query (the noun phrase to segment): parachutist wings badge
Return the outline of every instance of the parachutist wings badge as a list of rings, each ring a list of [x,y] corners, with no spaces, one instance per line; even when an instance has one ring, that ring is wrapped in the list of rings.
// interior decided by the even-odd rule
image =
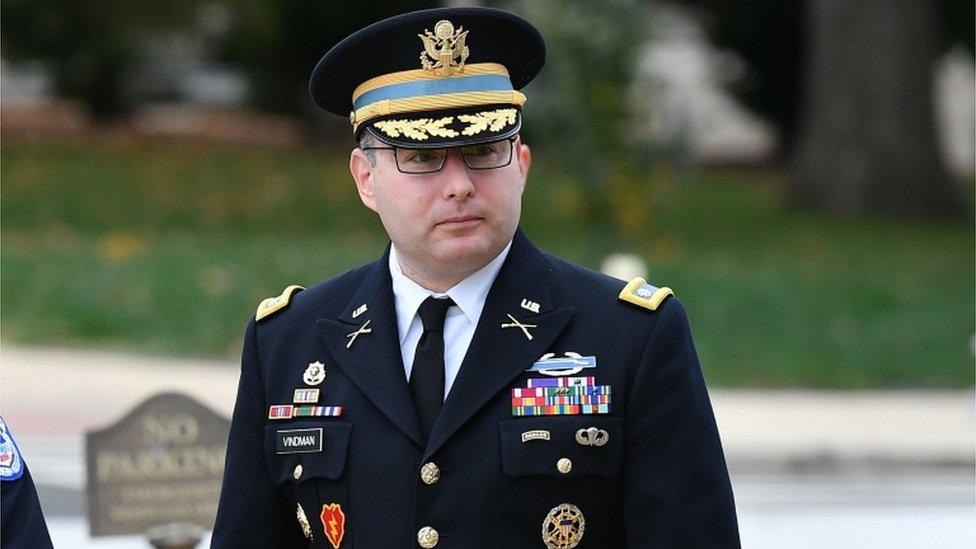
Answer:
[[[442,20],[435,24],[433,34],[425,28],[424,34],[418,34],[424,44],[424,50],[420,55],[420,59],[423,69],[436,72],[439,76],[446,77],[463,70],[464,64],[469,55],[469,49],[465,44],[467,33],[461,26],[456,31],[451,21]]]

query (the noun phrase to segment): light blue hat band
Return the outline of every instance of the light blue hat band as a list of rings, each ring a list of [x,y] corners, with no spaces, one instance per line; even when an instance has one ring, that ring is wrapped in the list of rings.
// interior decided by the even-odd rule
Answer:
[[[426,96],[467,92],[500,91],[512,91],[513,87],[509,78],[501,75],[486,74],[465,77],[393,84],[363,93],[353,104],[354,110],[382,100],[392,100]]]

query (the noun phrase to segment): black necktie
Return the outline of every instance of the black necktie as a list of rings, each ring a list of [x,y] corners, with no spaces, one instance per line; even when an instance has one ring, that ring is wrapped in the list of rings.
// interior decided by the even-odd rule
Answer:
[[[420,306],[418,312],[423,325],[423,331],[416,348],[409,384],[420,420],[426,436],[430,435],[434,423],[443,403],[445,382],[444,345],[443,330],[447,311],[454,303],[450,298],[438,299],[430,295]]]

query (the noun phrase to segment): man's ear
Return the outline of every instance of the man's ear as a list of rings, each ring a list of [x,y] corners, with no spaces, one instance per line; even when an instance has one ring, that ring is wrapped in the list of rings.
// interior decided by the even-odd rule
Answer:
[[[528,145],[523,144],[520,137],[516,143],[516,159],[518,164],[521,177],[521,180],[523,191],[526,184],[528,175],[532,161],[531,151]]]
[[[375,212],[376,210],[376,202],[374,194],[373,179],[375,167],[366,154],[361,148],[357,147],[350,154],[349,168],[356,185],[359,196],[364,205]]]

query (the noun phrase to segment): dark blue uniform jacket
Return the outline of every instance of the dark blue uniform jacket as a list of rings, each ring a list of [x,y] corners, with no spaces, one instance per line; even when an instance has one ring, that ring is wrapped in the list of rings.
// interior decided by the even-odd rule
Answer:
[[[423,437],[404,374],[387,256],[295,295],[287,308],[247,327],[238,395],[231,428],[223,485],[212,547],[332,547],[319,514],[324,505],[339,504],[346,518],[341,548],[417,548],[417,531],[427,525],[439,531],[438,548],[543,548],[542,525],[549,511],[564,502],[577,506],[586,522],[579,548],[698,548],[739,546],[734,504],[723,453],[684,309],[672,296],[654,312],[617,299],[625,283],[539,252],[519,230],[507,258],[494,282],[469,349],[428,441]],[[584,372],[612,389],[610,414],[513,417],[510,390],[539,375],[525,371],[546,352],[596,356],[597,366]],[[268,420],[269,406],[290,403],[309,362],[324,362],[327,373],[319,404],[345,406],[343,416]],[[318,453],[276,454],[277,430],[322,427],[325,448]],[[577,444],[574,433],[589,426],[605,430],[610,439],[600,447]],[[421,481],[420,468],[431,461],[439,467],[440,479],[432,485]],[[536,325],[530,341],[520,329],[502,329],[510,314],[523,323]],[[313,539],[307,541],[295,516],[299,503],[307,515]],[[522,442],[522,432],[548,430],[551,440]],[[367,320],[372,329],[347,348],[348,336]],[[540,303],[538,314],[520,307],[523,298]],[[566,457],[573,463],[568,474],[557,470],[556,463]],[[353,320],[353,312],[365,302],[368,311]]]

